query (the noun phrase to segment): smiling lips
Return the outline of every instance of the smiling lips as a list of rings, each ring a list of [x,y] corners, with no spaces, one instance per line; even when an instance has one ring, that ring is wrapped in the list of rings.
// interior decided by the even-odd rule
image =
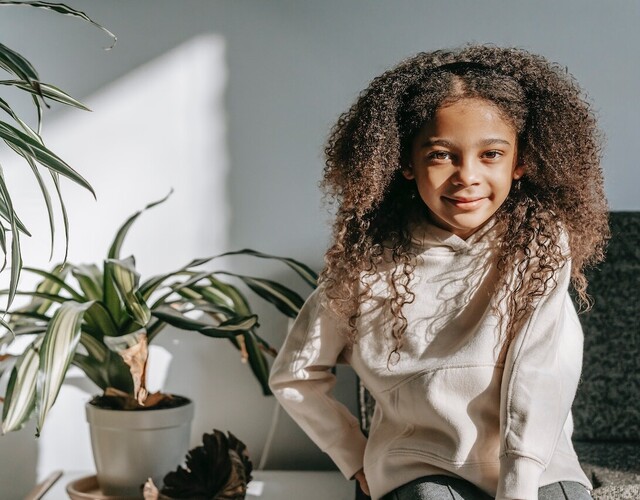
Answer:
[[[457,208],[464,210],[473,210],[480,206],[482,202],[485,198],[484,197],[464,198],[463,197],[455,198],[443,197],[447,202],[451,204]]]

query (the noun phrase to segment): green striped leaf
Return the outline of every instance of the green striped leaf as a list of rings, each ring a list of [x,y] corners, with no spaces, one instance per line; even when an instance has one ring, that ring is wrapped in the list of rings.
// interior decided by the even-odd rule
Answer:
[[[0,80],[0,85],[14,87],[23,90],[32,94],[35,96],[42,96],[72,107],[87,111],[92,111],[81,102],[75,99],[60,89],[50,84],[42,82],[36,82],[38,87],[34,88],[28,81],[20,80]]]
[[[216,326],[210,326],[200,329],[199,332],[207,336],[213,337],[224,338],[229,337],[229,334],[235,334],[244,332],[258,326],[258,319],[257,315],[250,315],[252,316],[235,317]]]
[[[23,296],[28,296],[42,298],[52,302],[63,303],[74,299],[72,299],[52,294],[37,292],[16,291],[14,295]],[[10,290],[4,289],[0,291],[0,295],[8,295],[10,292]]]
[[[63,280],[70,268],[71,267],[58,264],[49,272],[27,266],[23,267],[23,271],[35,274],[45,278],[36,288],[36,291],[55,295],[62,289],[68,292],[75,301],[82,302],[87,301],[87,298],[79,293],[72,287]]]
[[[143,337],[146,336],[146,330],[143,328],[134,332],[124,335],[112,337],[104,337],[103,340],[108,349],[115,353],[119,353],[140,343]]]
[[[62,195],[60,187],[59,178],[59,173],[49,170],[51,177],[52,177],[60,205],[61,210],[63,218],[63,225],[65,233],[65,252],[63,260],[63,263],[67,261],[68,254],[69,234],[69,225],[67,212],[65,204]]]
[[[36,435],[39,436],[48,413],[56,399],[69,366],[74,356],[76,348],[81,336],[81,324],[84,314],[94,302],[79,303],[71,301],[65,303],[57,310],[47,328],[40,353],[40,362],[37,380],[36,414],[37,416]]]
[[[194,331],[198,331],[212,327],[210,323],[191,318],[172,307],[166,306],[161,306],[152,310],[152,316],[153,316],[171,325],[181,329]]]
[[[110,36],[113,40],[113,44],[106,49],[110,50],[116,44],[117,38],[114,34],[104,27],[93,20],[83,12],[72,8],[64,4],[48,2],[36,0],[0,0],[0,6],[8,5],[21,6],[29,6],[53,11],[59,14],[81,19],[95,26]]]
[[[135,269],[135,262],[132,256],[123,260],[109,259],[105,262],[109,268],[120,297],[129,313],[136,322],[141,326],[145,326],[149,321],[151,316],[149,308],[138,290],[139,276]]]
[[[22,55],[3,44],[0,44],[0,67],[6,71],[29,83],[37,90],[39,77],[37,72],[33,65],[25,58]],[[0,5],[5,1],[1,0]]]
[[[104,373],[103,366],[94,359],[89,356],[82,355],[76,352],[73,357],[72,364],[80,368],[94,384],[96,384],[103,392],[108,387],[108,383]]]
[[[306,265],[294,259],[270,255],[250,249],[242,249],[244,250],[225,252],[217,257],[221,257],[235,255],[250,255],[258,258],[269,259],[274,259],[283,262],[293,270],[307,283],[313,288],[317,287],[318,274]]]
[[[214,303],[219,303],[218,300],[223,305],[229,306],[241,315],[249,315],[251,311],[248,301],[240,291],[234,286],[219,280],[212,276],[207,279],[211,285],[206,287],[201,288],[204,297]]]
[[[102,341],[97,339],[93,336],[83,331],[80,337],[80,343],[86,350],[90,358],[101,364],[107,360],[108,356],[108,349]]]
[[[29,335],[40,334],[46,332],[46,326],[44,325],[40,326],[36,325],[26,325],[17,327],[13,329],[15,336],[24,335]]]
[[[292,318],[296,318],[300,309],[305,302],[297,293],[274,281],[270,280],[240,275],[228,272],[220,272],[218,273],[234,276],[240,279],[252,290],[261,297],[274,305],[280,311],[287,316]]]
[[[4,99],[0,98],[0,109],[2,109],[18,123],[24,132],[35,140],[41,142],[41,139],[36,132],[23,121],[13,110],[10,106]]]
[[[221,315],[227,318],[233,317],[237,315],[237,312],[225,306],[210,302],[210,301],[195,299],[193,297],[189,297],[187,301],[178,300],[181,303],[187,303],[193,306],[193,309],[212,315]],[[181,289],[178,293],[183,293],[186,289]],[[167,305],[171,305],[171,303],[167,303]]]
[[[9,213],[8,208],[5,202],[0,197],[0,217],[9,223]],[[31,234],[16,214],[14,213],[15,220],[19,230],[24,234],[28,236],[32,236]],[[2,226],[2,231],[0,231],[2,235],[2,239],[5,243],[4,242],[2,246],[4,250],[6,247],[6,242],[4,232],[8,230]]]
[[[102,287],[103,277],[102,272],[95,264],[84,264],[82,265],[72,265],[71,270],[72,274],[77,281],[85,296],[90,300],[102,300],[103,289]]]
[[[245,347],[247,351],[249,364],[253,372],[260,384],[264,395],[267,396],[272,394],[268,384],[269,374],[269,368],[266,360],[259,348],[258,343],[251,331],[243,333]]]
[[[7,230],[2,223],[0,218],[0,247],[2,251],[3,255],[3,263],[0,269],[0,273],[4,271],[6,267],[7,263],[7,253],[6,238],[6,234],[5,234]]]
[[[21,429],[34,411],[35,404],[37,379],[39,366],[39,350],[42,345],[44,336],[39,336],[33,341],[19,358],[11,374],[6,393],[2,417],[2,434]]]
[[[118,336],[120,333],[113,319],[104,305],[100,302],[96,301],[86,313],[85,315],[85,319],[94,332],[95,330],[94,336],[96,336],[100,342],[105,335],[111,337]]]
[[[80,302],[86,300],[72,288],[63,281],[69,268],[62,265],[56,265],[51,272],[48,272],[28,267],[23,268],[23,270],[46,278],[38,284],[36,288],[36,292],[32,294],[20,292],[17,294],[31,295],[32,299],[27,305],[17,310],[17,312],[33,312],[44,315],[51,307],[54,303],[58,303],[67,300],[59,295],[60,290],[64,289],[70,293],[72,298]]]
[[[7,208],[12,233],[11,256],[11,267],[9,291],[6,308],[9,309],[16,294],[18,284],[22,268],[22,256],[20,242],[20,233],[17,226],[16,218],[10,194],[7,188],[2,168],[0,167],[0,196]]]
[[[49,259],[53,259],[54,244],[55,226],[54,211],[49,193],[36,164],[35,163],[31,155],[24,150],[10,143],[7,144],[17,153],[24,158],[30,167],[37,181],[45,202],[47,210],[50,230],[50,255]]]
[[[4,122],[0,122],[0,138],[6,142],[31,153],[36,161],[45,167],[54,171],[68,178],[91,192],[95,198],[95,193],[89,183],[78,173],[45,146],[35,140],[23,132]]]
[[[169,193],[163,198],[157,201],[151,203],[130,217],[119,229],[109,251],[108,256],[109,259],[119,259],[121,247],[125,237],[132,225],[141,214],[147,210],[156,206],[166,201],[170,197],[173,192],[172,188]]]

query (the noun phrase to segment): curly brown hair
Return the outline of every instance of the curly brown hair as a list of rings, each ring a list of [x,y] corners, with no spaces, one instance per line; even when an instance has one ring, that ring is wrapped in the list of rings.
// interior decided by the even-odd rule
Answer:
[[[505,346],[515,337],[519,323],[534,309],[536,301],[555,286],[555,272],[571,258],[571,282],[583,309],[590,305],[584,268],[602,260],[608,233],[608,211],[600,165],[602,141],[593,113],[580,87],[564,67],[521,49],[474,45],[456,49],[417,54],[373,80],[348,111],[341,115],[331,131],[325,151],[327,160],[321,187],[337,206],[332,244],[325,255],[325,267],[320,275],[331,309],[348,321],[350,342],[357,341],[356,321],[360,314],[360,304],[373,294],[366,278],[375,274],[387,255],[395,266],[391,276],[391,296],[387,302],[393,316],[392,334],[396,344],[391,354],[399,355],[407,322],[401,308],[415,299],[410,287],[416,255],[411,251],[410,221],[427,215],[422,201],[415,193],[415,183],[404,178],[401,171],[408,166],[413,138],[425,123],[433,119],[438,108],[465,97],[491,101],[514,128],[518,138],[518,164],[526,165],[525,175],[514,184],[505,202],[494,215],[503,230],[497,257],[499,289],[506,304]],[[570,257],[563,250],[569,243]]]

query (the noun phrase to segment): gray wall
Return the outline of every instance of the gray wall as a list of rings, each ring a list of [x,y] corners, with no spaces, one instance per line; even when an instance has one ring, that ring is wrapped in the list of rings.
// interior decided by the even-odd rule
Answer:
[[[1,41],[30,57],[44,80],[56,84],[78,98],[86,96],[120,76],[200,33],[216,33],[226,38],[229,76],[226,100],[231,168],[227,189],[231,205],[230,248],[256,247],[268,252],[292,256],[320,269],[329,234],[330,210],[323,208],[317,184],[321,177],[323,142],[332,123],[374,76],[412,53],[471,42],[485,42],[523,47],[566,65],[588,91],[608,140],[604,163],[607,193],[613,210],[638,210],[640,206],[636,193],[640,180],[634,150],[639,143],[640,107],[637,95],[640,72],[638,61],[640,8],[639,0],[540,0],[527,2],[507,0],[216,0],[85,0],[67,2],[90,15],[119,35],[118,45],[110,52],[100,50],[109,41],[100,32],[77,21],[26,8],[4,7],[0,10]],[[210,394],[224,405],[234,407],[235,426],[229,428],[242,439],[245,428],[250,446],[257,462],[269,424],[269,413],[253,402],[262,397],[254,387],[228,380],[234,396]],[[321,468],[331,465],[285,417],[280,424],[269,467]],[[5,492],[18,491],[35,478],[33,445],[25,445],[20,474],[8,475],[3,452],[0,483]],[[274,343],[282,342],[284,320],[265,311],[263,331]],[[354,379],[347,370],[342,370],[338,395],[354,409]],[[9,439],[0,438],[0,451],[7,450]],[[173,386],[194,382],[175,378]],[[220,427],[213,414],[210,425]],[[272,278],[286,279],[273,271]]]

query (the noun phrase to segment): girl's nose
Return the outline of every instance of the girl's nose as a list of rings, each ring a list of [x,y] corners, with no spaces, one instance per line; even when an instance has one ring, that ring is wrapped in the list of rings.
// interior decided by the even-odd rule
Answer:
[[[451,179],[454,185],[461,186],[465,186],[477,184],[479,181],[479,171],[477,165],[471,160],[462,159],[456,167],[456,170]]]

